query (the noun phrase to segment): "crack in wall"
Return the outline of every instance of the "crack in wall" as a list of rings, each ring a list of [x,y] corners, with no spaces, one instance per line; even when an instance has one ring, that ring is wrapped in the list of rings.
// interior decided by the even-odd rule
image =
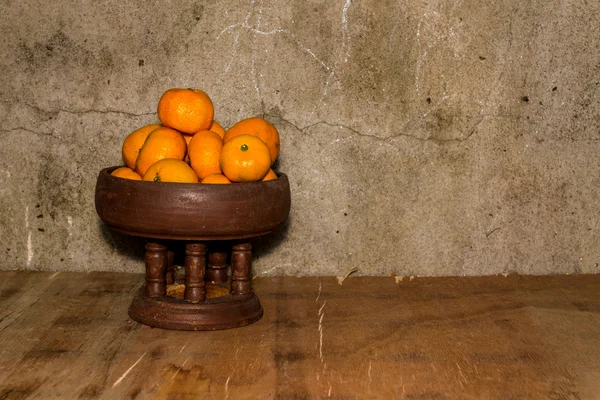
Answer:
[[[101,109],[72,110],[60,108],[53,110],[48,110],[38,106],[23,102],[18,101],[6,100],[2,100],[2,102],[13,105],[23,105],[44,114],[51,114],[55,116],[61,113],[76,115],[92,114],[96,113],[101,114],[112,114],[123,115],[131,117],[137,117],[151,115],[156,114],[156,111],[139,113],[135,113],[121,110]]]
[[[426,137],[421,137],[414,135],[404,133],[400,133],[385,137],[380,137],[361,132],[353,128],[343,124],[337,124],[326,121],[320,121],[301,127],[290,121],[278,115],[273,115],[265,114],[265,118],[274,118],[279,119],[285,123],[304,133],[315,126],[324,125],[334,128],[341,128],[350,131],[353,135],[370,138],[382,142],[386,142],[399,137],[405,137],[423,142],[432,142],[440,144],[455,142],[464,142],[473,136],[481,122],[487,117],[499,117],[494,115],[484,115],[478,120],[470,131],[468,135],[462,138],[439,139],[432,136]]]
[[[16,131],[23,131],[28,132],[32,134],[39,135],[54,137],[53,132],[37,131],[36,131],[23,127],[20,126],[18,127],[7,129],[0,129],[0,132],[7,133],[13,132]]]

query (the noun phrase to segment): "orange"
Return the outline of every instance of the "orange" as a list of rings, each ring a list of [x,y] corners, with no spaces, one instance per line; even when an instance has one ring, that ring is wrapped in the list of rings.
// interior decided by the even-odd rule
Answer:
[[[274,180],[278,178],[274,171],[271,169],[270,168],[268,172],[262,180],[263,181],[265,181]]]
[[[248,135],[240,135],[231,139],[224,144],[221,151],[220,162],[220,166],[223,174],[233,182],[238,182],[259,181],[266,175],[270,168],[271,160],[269,149],[265,143],[256,136]]]
[[[183,89],[174,88],[166,91],[162,96],[158,104],[158,117],[163,125],[177,130],[184,133],[193,134],[201,130],[208,129],[212,123],[214,112],[213,104],[207,94],[201,90]]]
[[[202,185],[203,184],[231,184],[231,181],[224,175],[219,173],[215,173],[207,176],[201,180]]]
[[[171,158],[182,160],[185,156],[186,152],[186,144],[182,135],[175,130],[165,127],[160,127],[152,131],[147,138],[140,150],[136,163],[136,170],[142,177],[146,173],[149,167],[156,162],[162,159]]]
[[[194,171],[182,160],[166,158],[152,164],[143,177],[143,181],[168,182],[193,183],[198,183],[198,179]]]
[[[213,122],[209,129],[209,130],[214,132],[218,134],[223,140],[223,138],[225,134],[225,130],[218,122],[213,120]]]
[[[245,134],[256,136],[262,140],[269,148],[271,160],[271,165],[274,163],[279,153],[280,147],[280,140],[278,131],[271,123],[261,118],[253,117],[238,122],[227,131],[224,137],[224,142],[227,142],[234,137]]]
[[[191,140],[193,137],[193,135],[183,134],[183,136],[186,142],[186,145],[188,145],[188,147]]]
[[[135,165],[139,152],[147,137],[152,131],[162,126],[158,124],[151,124],[138,129],[129,134],[124,141],[122,147],[122,156],[125,163],[127,167],[134,169]]]
[[[114,176],[127,179],[136,180],[142,180],[142,177],[129,167],[121,167],[114,170],[110,175]]]
[[[204,130],[196,133],[191,140],[188,149],[188,153],[190,160],[190,165],[201,180],[210,174],[221,173],[219,162],[221,151],[223,144],[222,140],[218,134],[209,130]]]
[[[189,148],[189,144],[193,136],[194,135],[190,135],[184,134],[181,136],[183,136],[186,142],[186,144]],[[186,153],[186,156],[184,157],[184,161],[189,164],[190,160],[189,159],[189,154]]]

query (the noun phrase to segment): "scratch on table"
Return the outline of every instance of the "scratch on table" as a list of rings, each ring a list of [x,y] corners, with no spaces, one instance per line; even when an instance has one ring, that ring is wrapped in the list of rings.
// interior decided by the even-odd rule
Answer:
[[[372,380],[371,371],[372,373],[372,360],[369,361],[368,374],[368,383],[367,390],[370,391],[371,384]]]
[[[180,355],[185,348],[189,342],[189,338],[188,341],[184,344],[179,352]]]
[[[319,281],[319,287],[317,297],[316,296],[315,302],[318,302],[319,299],[321,294],[322,288],[322,283],[323,282]]]
[[[48,280],[53,280],[56,276],[60,274],[60,271],[58,271],[54,273],[48,277]]]
[[[174,380],[176,376],[179,372],[185,365],[189,359],[190,358],[186,359],[183,363],[177,370],[174,374],[172,378],[171,379],[172,382]]]
[[[319,320],[318,331],[319,329],[319,357],[321,362],[325,361],[324,360],[323,355],[323,330],[324,308],[327,302],[327,300],[325,300],[320,308],[318,312]]]
[[[323,329],[322,322],[324,317],[324,313],[322,313],[319,322],[319,333],[320,337],[319,342],[319,353],[321,362],[323,362]]]
[[[458,363],[456,362],[454,363],[457,365],[459,372],[459,373],[461,376],[465,384],[467,383],[467,381],[462,371],[462,369]]]
[[[113,388],[120,384],[122,381],[133,369],[143,358],[147,353],[146,351],[128,370],[126,370],[124,374],[119,378],[115,382],[112,386],[112,388]]]

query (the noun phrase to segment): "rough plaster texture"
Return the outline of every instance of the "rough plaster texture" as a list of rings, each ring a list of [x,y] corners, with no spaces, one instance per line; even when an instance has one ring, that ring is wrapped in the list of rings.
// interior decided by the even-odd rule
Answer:
[[[169,2],[149,1],[3,1],[0,26],[0,109],[2,145],[0,149],[1,268],[142,271],[142,241],[113,233],[100,224],[93,206],[94,183],[99,169],[120,163],[121,140],[136,127],[156,121],[155,110],[159,96],[170,87],[199,87],[210,93],[216,108],[216,119],[226,126],[248,116],[263,115],[277,126],[283,139],[278,169],[290,175],[293,206],[289,221],[278,234],[256,242],[255,272],[259,274],[341,275],[356,266],[361,274],[390,275],[470,275],[474,274],[600,272],[600,2],[571,0],[427,1],[269,1]]]

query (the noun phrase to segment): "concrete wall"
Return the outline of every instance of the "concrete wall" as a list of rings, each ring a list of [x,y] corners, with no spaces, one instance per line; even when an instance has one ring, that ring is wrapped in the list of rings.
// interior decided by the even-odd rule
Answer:
[[[354,266],[364,275],[469,275],[473,274],[600,272],[600,1],[557,0],[323,1],[177,1],[27,1],[3,1],[0,26],[0,137],[1,268],[142,271],[142,241],[111,232],[100,224],[93,206],[94,183],[99,169],[120,163],[121,140],[136,127],[156,121],[155,110],[160,95],[170,87],[198,87],[209,93],[216,107],[216,119],[226,126],[248,116],[263,115],[277,126],[283,138],[279,166],[291,179],[293,208],[289,223],[276,235],[257,242],[257,274],[341,275]]]

